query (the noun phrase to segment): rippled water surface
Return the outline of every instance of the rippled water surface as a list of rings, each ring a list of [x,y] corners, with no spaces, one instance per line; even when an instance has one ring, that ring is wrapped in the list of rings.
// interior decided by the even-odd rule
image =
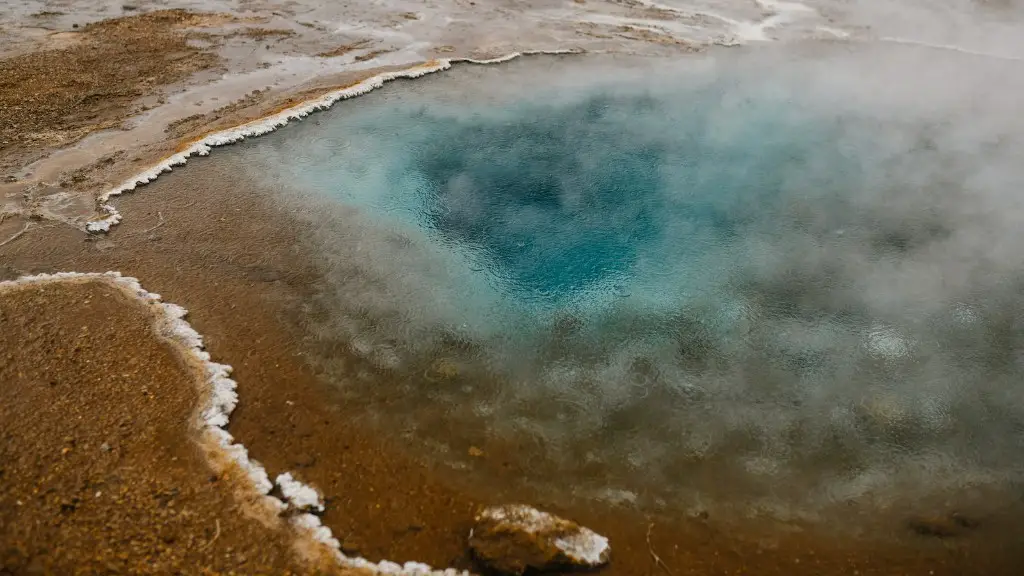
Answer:
[[[1021,394],[1024,303],[1022,299],[1020,125],[1011,117],[1017,70],[894,47],[884,53],[821,47],[820,51],[725,51],[672,62],[619,59],[531,59],[493,67],[464,66],[428,79],[398,83],[230,151],[306,224],[326,280],[312,329],[328,351],[319,360],[358,412],[454,467],[472,465],[467,446],[514,454],[523,464],[509,481],[658,506],[741,500],[780,510],[860,498],[923,497],[935,490],[1017,481],[1024,465],[1024,398]],[[366,361],[357,365],[341,359],[350,352]]]

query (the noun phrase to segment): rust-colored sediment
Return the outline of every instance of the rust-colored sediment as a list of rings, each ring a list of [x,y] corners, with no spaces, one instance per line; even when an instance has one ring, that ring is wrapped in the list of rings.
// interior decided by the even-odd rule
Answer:
[[[235,467],[215,475],[195,439],[199,430],[196,413],[204,395],[202,375],[152,329],[155,319],[147,304],[132,299],[109,281],[90,279],[4,287],[0,292],[0,435],[0,573],[129,573],[138,574],[201,573],[304,574],[318,568],[296,558],[295,533],[287,523],[254,501],[244,472]]]

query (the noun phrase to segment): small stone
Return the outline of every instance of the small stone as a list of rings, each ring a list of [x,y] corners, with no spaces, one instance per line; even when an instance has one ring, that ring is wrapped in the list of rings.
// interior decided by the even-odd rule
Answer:
[[[424,372],[424,377],[430,382],[434,382],[449,381],[459,376],[459,368],[454,362],[446,358],[440,358],[433,362],[429,369]]]
[[[478,458],[484,456],[484,451],[479,448],[475,446],[469,446],[468,453],[470,457]]]
[[[960,513],[954,512],[949,517],[953,523],[962,528],[975,528],[980,524],[976,519],[968,517]]]
[[[943,517],[921,517],[913,518],[908,521],[908,526],[911,530],[920,535],[941,538],[947,538],[955,536],[960,532],[960,527],[955,521],[948,517]]]
[[[100,445],[100,450],[103,452],[109,452],[111,449],[110,445],[105,442]]]
[[[67,500],[63,500],[60,504],[60,513],[66,515],[75,512],[80,501],[78,498],[72,498]]]
[[[610,548],[607,538],[573,522],[523,505],[505,505],[484,509],[477,515],[474,526],[470,534],[469,544],[475,557],[490,569],[503,573],[519,575],[530,569],[541,571],[563,568],[593,568],[606,564],[610,556]]]

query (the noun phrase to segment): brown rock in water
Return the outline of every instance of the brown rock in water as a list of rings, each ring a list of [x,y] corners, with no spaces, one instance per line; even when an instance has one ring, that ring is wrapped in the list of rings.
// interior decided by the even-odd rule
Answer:
[[[945,516],[915,517],[908,520],[908,527],[918,535],[944,538],[958,536],[966,530],[977,526],[977,521],[958,513],[953,513]]]
[[[491,569],[508,574],[521,574],[529,568],[540,570],[549,570],[559,568],[595,568],[608,562],[610,554],[608,540],[592,531],[573,522],[523,505],[506,505],[484,509],[476,516],[476,523],[470,534],[469,544],[476,558]]]

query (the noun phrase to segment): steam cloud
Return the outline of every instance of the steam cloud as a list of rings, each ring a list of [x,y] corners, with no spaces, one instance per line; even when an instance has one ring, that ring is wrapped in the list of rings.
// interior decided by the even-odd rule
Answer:
[[[351,365],[325,356],[340,385],[365,398],[379,393],[378,381],[404,382],[403,399],[388,406],[425,438],[441,441],[459,427],[502,437],[535,437],[569,475],[599,466],[610,485],[679,499],[723,489],[694,473],[711,467],[735,479],[730,487],[775,506],[803,498],[803,507],[867,496],[884,499],[980,483],[1000,485],[1019,481],[1024,470],[1024,356],[1024,185],[1021,63],[916,47],[821,44],[715,53],[677,62],[592,58],[585,63],[530,60],[493,68],[457,69],[447,76],[384,89],[311,123],[240,147],[238,152],[308,224],[326,277],[319,334],[371,362],[377,372],[353,379]],[[444,414],[444,427],[420,415],[434,409]]]

